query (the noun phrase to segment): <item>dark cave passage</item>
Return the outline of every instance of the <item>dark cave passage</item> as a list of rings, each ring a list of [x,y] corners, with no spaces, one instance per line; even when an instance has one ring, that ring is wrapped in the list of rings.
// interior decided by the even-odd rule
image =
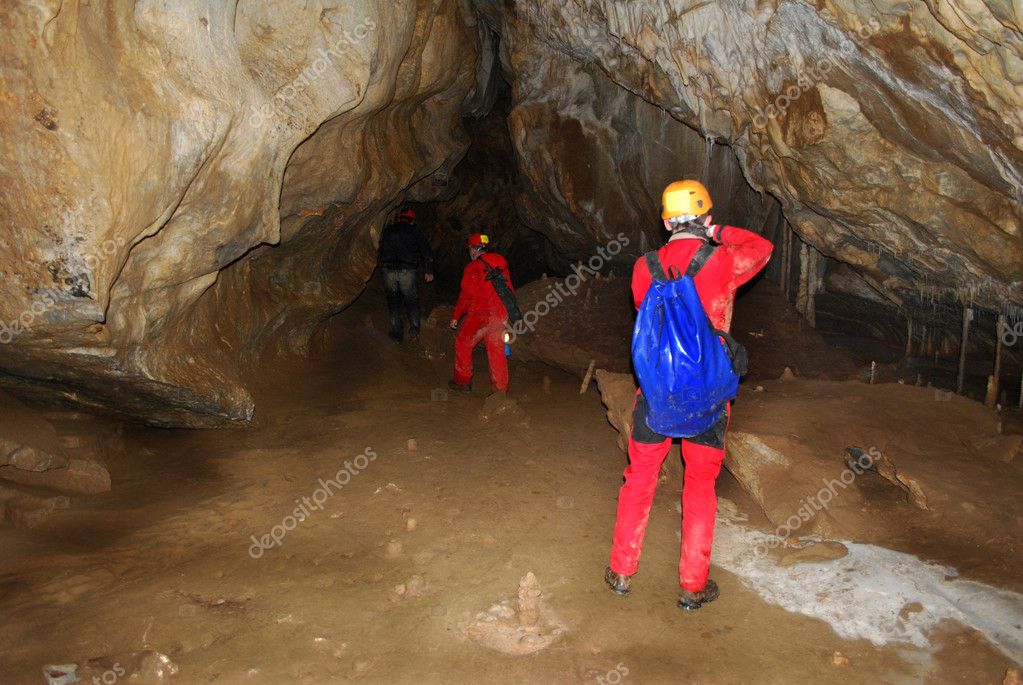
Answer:
[[[747,683],[1019,683],[1023,648],[1023,177],[1023,16],[1005,3],[704,2],[697,0],[438,0],[415,3],[325,0],[42,3],[20,0],[0,8],[5,44],[0,209],[0,597],[0,683]]]

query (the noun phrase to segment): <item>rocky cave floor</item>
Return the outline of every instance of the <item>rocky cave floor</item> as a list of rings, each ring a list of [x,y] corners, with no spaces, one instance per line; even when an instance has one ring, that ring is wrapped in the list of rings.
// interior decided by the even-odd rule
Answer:
[[[885,546],[958,568],[967,580],[940,577],[938,586],[919,584],[913,603],[873,574],[878,547],[798,540],[753,563],[749,551],[773,526],[768,517],[790,500],[753,497],[729,472],[720,477],[720,522],[713,574],[723,591],[720,600],[691,616],[675,608],[680,483],[674,470],[658,490],[640,571],[629,599],[612,596],[602,583],[624,458],[595,387],[580,396],[579,377],[513,356],[511,404],[488,403],[482,375],[472,395],[446,396],[451,338],[445,331],[427,331],[420,345],[397,347],[386,338],[379,292],[372,290],[332,324],[327,345],[310,360],[275,367],[257,382],[257,422],[250,429],[194,431],[124,427],[119,450],[107,454],[114,489],[105,495],[76,499],[32,529],[0,528],[0,683],[41,683],[44,665],[76,664],[79,677],[147,682],[391,682],[1012,683],[1022,650],[1019,561],[1021,460],[984,466],[987,480],[968,483],[969,467],[947,472],[957,489],[943,492],[940,475],[901,467],[929,499],[923,510],[906,482],[901,489],[872,472],[861,476],[859,501],[837,501],[825,523],[857,541]],[[842,422],[812,421],[813,414],[848,397],[868,407],[883,393],[914,406],[900,434],[881,447],[911,445],[911,455],[927,454],[926,417],[935,410],[973,422],[980,405],[912,387],[797,380],[748,382],[732,429],[737,432],[786,435],[789,456],[868,442],[885,421],[844,409]],[[377,455],[274,547],[251,547],[348,462],[363,454]],[[939,582],[995,597],[979,614],[1006,619],[990,625],[937,608],[949,596]],[[898,602],[874,616],[889,629],[849,628],[864,615],[832,615],[831,599],[868,606],[860,592]],[[515,645],[519,584],[532,571],[522,591],[533,598],[534,629]],[[900,556],[892,575],[910,578],[913,564]],[[814,434],[794,436],[799,418],[814,426]],[[849,363],[837,352],[832,370]],[[842,470],[841,454],[826,469]],[[826,565],[847,565],[831,576]]]

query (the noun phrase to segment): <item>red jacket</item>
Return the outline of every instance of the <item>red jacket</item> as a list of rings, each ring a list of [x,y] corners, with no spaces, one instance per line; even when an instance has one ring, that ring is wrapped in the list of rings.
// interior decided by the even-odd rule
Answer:
[[[485,253],[477,259],[469,263],[464,270],[461,285],[461,291],[452,318],[459,321],[466,314],[488,318],[507,319],[506,310],[491,282],[485,280],[486,270],[482,261],[486,261],[490,268],[498,268],[502,270],[510,288],[514,291],[507,260],[497,253]]]
[[[701,301],[715,328],[726,331],[730,330],[734,300],[738,288],[754,277],[769,261],[773,248],[771,242],[748,230],[729,226],[721,226],[715,231],[714,240],[721,245],[694,279],[695,285]],[[695,254],[704,243],[700,239],[674,239],[657,251],[666,273],[673,266],[684,272]],[[633,271],[632,288],[635,306],[639,308],[652,281],[645,259],[641,257],[636,263]]]

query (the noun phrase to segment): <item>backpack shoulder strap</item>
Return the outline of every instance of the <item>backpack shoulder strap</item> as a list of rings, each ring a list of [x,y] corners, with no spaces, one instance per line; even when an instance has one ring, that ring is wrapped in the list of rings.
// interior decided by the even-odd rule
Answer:
[[[669,280],[660,261],[657,251],[652,251],[645,254],[645,260],[652,279],[656,281],[665,281]]]
[[[485,273],[485,280],[492,280],[496,278],[504,278],[504,272],[502,266],[496,266],[484,259],[482,255],[477,259],[482,263]]]
[[[687,276],[694,277],[699,273],[716,251],[716,247],[708,243],[704,243],[700,249],[694,255],[686,271]]]

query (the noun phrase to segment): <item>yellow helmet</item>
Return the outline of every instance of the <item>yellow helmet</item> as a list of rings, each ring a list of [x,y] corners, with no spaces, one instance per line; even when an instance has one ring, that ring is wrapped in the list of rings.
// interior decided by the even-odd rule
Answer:
[[[696,180],[685,180],[672,183],[665,190],[663,194],[663,211],[662,216],[665,220],[675,217],[686,215],[695,217],[707,213],[712,207],[712,201],[706,187]]]

